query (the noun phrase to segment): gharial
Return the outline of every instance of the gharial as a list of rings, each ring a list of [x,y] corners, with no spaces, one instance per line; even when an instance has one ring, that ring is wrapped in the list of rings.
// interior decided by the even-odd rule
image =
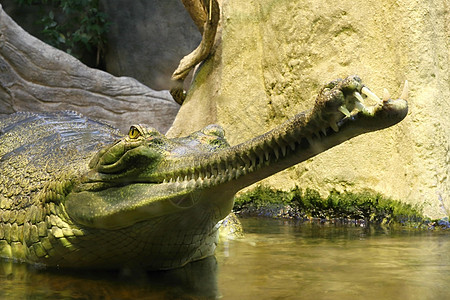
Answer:
[[[364,85],[358,77],[352,76],[342,80],[333,81],[321,90],[312,109],[297,115],[270,131],[238,145],[230,147],[220,126],[212,125],[184,137],[169,139],[154,129],[141,125],[132,126],[127,136],[121,138],[115,129],[72,112],[48,113],[17,113],[0,118],[0,257],[50,266],[81,268],[104,268],[143,267],[147,269],[168,269],[182,266],[189,262],[213,255],[217,242],[217,223],[231,212],[234,194],[244,187],[309,158],[360,134],[385,128],[400,122],[407,115],[406,85],[401,99],[393,100],[387,95],[380,99]],[[365,98],[375,99],[376,105],[364,105]]]

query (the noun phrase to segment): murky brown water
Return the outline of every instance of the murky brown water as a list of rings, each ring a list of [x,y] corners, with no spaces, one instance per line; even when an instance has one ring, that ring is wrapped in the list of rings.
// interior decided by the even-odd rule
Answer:
[[[212,299],[216,298],[231,299],[448,299],[450,294],[450,231],[435,232],[385,228],[304,224],[294,222],[263,219],[243,219],[246,236],[243,240],[222,242],[214,258],[195,263],[177,271],[149,273],[131,271],[119,273],[48,271],[36,270],[25,265],[0,262],[0,299]]]
[[[220,268],[218,284],[220,290],[226,299],[450,299],[450,232],[432,232],[401,229],[391,230],[385,228],[304,224],[300,225],[290,222],[248,219],[243,221],[247,232],[245,240],[231,242],[222,246],[217,253]]]

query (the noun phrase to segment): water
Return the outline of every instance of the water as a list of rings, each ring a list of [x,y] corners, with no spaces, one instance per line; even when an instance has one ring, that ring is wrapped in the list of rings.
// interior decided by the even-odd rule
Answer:
[[[352,226],[342,226],[311,224],[300,224],[289,221],[263,220],[250,219],[244,221],[247,234],[245,240],[232,242],[221,246],[217,254],[220,269],[219,276],[219,289],[226,299],[405,299],[450,299],[450,232],[434,232],[376,227],[364,228]]]
[[[450,231],[435,232],[396,228],[322,225],[265,219],[242,219],[246,235],[242,240],[222,241],[214,258],[191,264],[185,268],[168,272],[155,272],[147,273],[134,270],[127,270],[120,272],[69,272],[61,270],[37,270],[26,265],[0,262],[0,299],[212,299],[216,298],[229,299],[424,299],[448,299],[450,294]]]

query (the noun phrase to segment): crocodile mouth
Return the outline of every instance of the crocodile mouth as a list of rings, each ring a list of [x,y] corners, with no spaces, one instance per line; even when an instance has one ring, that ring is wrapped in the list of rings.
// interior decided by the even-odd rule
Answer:
[[[386,118],[390,118],[390,111],[398,110],[402,113],[407,113],[401,109],[405,105],[408,94],[408,83],[406,80],[400,100],[391,100],[389,91],[385,90],[382,99],[365,86],[359,91],[354,91],[350,96],[354,99],[347,105],[341,105],[336,109],[340,113],[338,119],[323,123],[312,132],[289,140],[289,137],[269,142],[267,147],[260,146],[255,148],[253,153],[243,152],[238,155],[227,155],[237,149],[241,148],[241,144],[221,151],[229,157],[225,159],[218,157],[218,152],[185,159],[194,165],[198,165],[200,161],[207,161],[198,167],[186,167],[185,163],[181,169],[173,169],[166,173],[162,172],[157,176],[143,178],[138,174],[134,175],[132,171],[119,174],[104,174],[92,171],[87,175],[79,186],[80,190],[96,192],[112,188],[121,188],[128,185],[143,184],[155,186],[160,184],[166,190],[176,194],[189,190],[208,188],[238,179],[267,165],[275,163],[295,153],[312,148],[320,148],[323,141],[339,135],[344,130],[359,122],[363,122],[370,127],[370,120],[376,113],[385,112]],[[379,118],[374,121],[374,126],[378,126]]]
[[[381,98],[364,86],[360,91],[354,91],[351,96],[355,99],[349,106],[339,106],[337,110],[341,113],[339,119],[325,124],[312,133],[289,140],[289,137],[267,142],[267,146],[258,146],[249,151],[241,151],[245,143],[223,150],[218,153],[209,154],[205,157],[194,158],[193,161],[207,161],[199,167],[185,168],[161,175],[162,180],[151,182],[135,182],[140,183],[156,184],[164,186],[176,193],[188,190],[195,190],[217,186],[237,180],[241,177],[250,174],[267,166],[274,164],[298,153],[311,151],[316,152],[322,152],[328,147],[325,141],[329,140],[333,143],[341,143],[351,135],[354,124],[363,123],[367,131],[380,129],[380,120],[386,122],[385,127],[391,126],[391,118],[393,124],[404,118],[407,113],[408,81],[406,81],[400,98],[396,100],[391,99],[387,89]],[[231,152],[240,153],[232,156]],[[221,158],[220,154],[224,154],[225,158]],[[358,131],[360,126],[355,126]],[[393,117],[396,113],[398,116]]]
[[[247,186],[312,157],[360,134],[385,128],[396,124],[406,116],[408,109],[407,101],[408,85],[406,81],[401,98],[394,101],[386,91],[381,99],[364,86],[360,85],[342,94],[343,87],[339,86],[340,97],[336,102],[333,88],[330,93],[325,92],[325,102],[316,104],[312,110],[299,114],[272,130],[249,141],[213,152],[194,154],[173,160],[160,160],[162,167],[157,166],[149,172],[138,166],[143,163],[132,160],[134,168],[122,168],[116,173],[102,173],[93,168],[66,199],[67,212],[81,224],[108,229],[128,226],[140,221],[177,212],[191,208],[201,203],[212,206],[214,201],[223,203],[230,202],[236,192]],[[150,152],[136,147],[129,151],[142,151],[145,155]],[[224,207],[232,209],[227,203]],[[327,106],[331,101],[332,107]]]

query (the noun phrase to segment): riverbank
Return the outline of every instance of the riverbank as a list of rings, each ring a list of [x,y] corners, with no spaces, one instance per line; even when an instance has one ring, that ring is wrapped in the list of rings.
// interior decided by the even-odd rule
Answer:
[[[240,217],[252,216],[293,219],[326,223],[337,223],[363,225],[371,223],[376,224],[399,224],[411,227],[427,229],[450,229],[450,224],[448,218],[433,220],[424,215],[420,206],[406,203],[386,197],[381,194],[368,190],[355,193],[351,192],[341,193],[333,189],[325,199],[316,191],[312,189],[303,190],[297,187],[289,191],[278,190],[265,185],[259,185],[254,189],[239,195],[235,198],[234,212]]]

